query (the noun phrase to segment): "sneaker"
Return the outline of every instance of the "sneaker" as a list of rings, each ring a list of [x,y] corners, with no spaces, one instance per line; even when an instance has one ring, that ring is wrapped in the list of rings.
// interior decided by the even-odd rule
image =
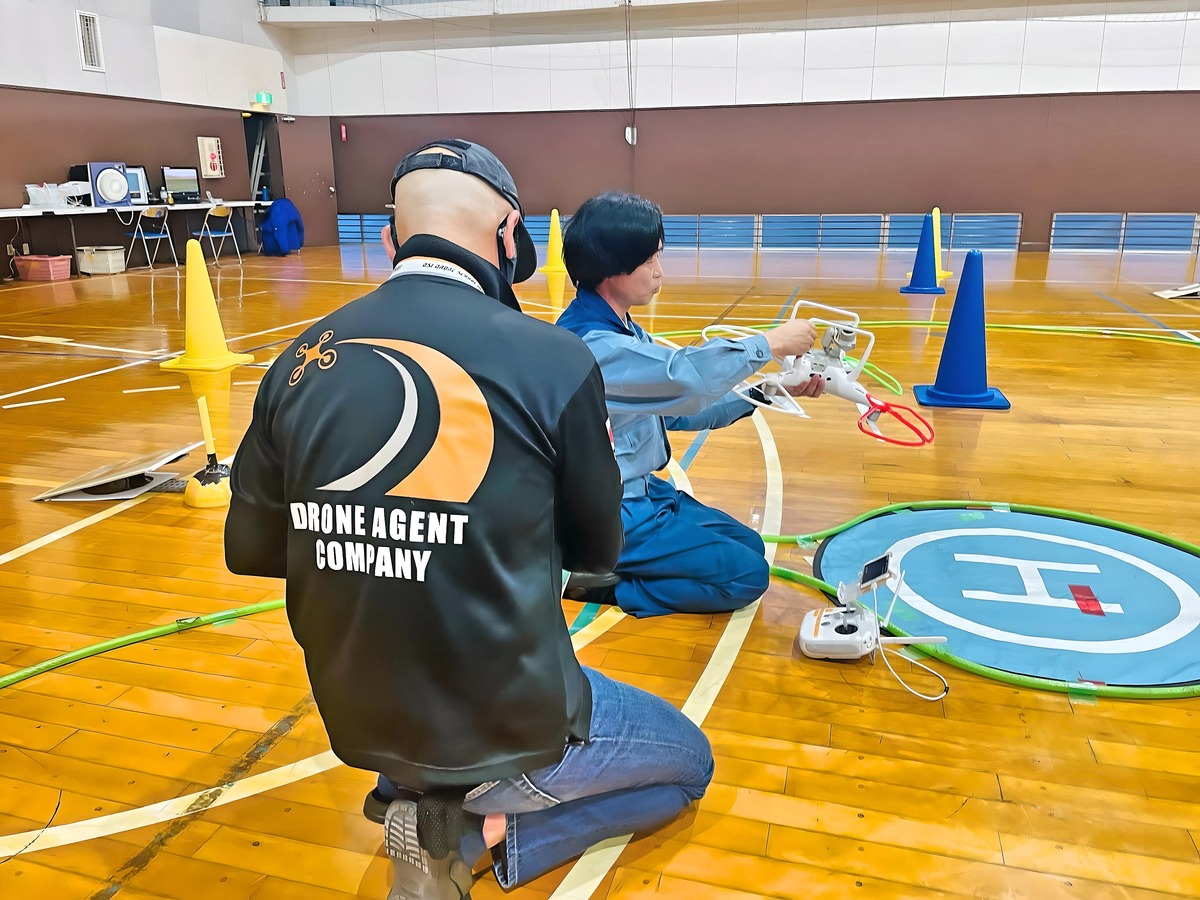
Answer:
[[[410,800],[394,800],[387,807],[384,824],[386,851],[393,864],[394,878],[387,900],[469,900],[472,876],[469,866],[463,862],[457,850],[453,850],[440,860],[435,860],[420,846],[417,827],[417,804]]]
[[[563,598],[586,603],[597,603],[603,605],[616,605],[615,590],[621,580],[619,574],[609,573],[600,575],[571,573],[563,590]]]

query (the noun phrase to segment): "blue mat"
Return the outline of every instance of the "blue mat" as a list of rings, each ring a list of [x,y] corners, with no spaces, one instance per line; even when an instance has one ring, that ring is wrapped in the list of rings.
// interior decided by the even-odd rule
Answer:
[[[904,572],[904,583],[892,614],[892,625],[904,634],[946,635],[945,657],[1013,674],[1071,684],[1146,687],[1195,685],[1200,677],[1200,557],[1173,546],[1115,528],[1026,512],[965,509],[908,510],[871,518],[825,540],[814,561],[815,575],[831,584],[856,582],[863,563],[891,550],[896,570]],[[878,590],[879,613],[885,614],[896,585]]]

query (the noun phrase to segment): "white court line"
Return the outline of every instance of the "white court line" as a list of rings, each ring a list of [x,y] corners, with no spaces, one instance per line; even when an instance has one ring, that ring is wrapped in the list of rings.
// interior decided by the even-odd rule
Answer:
[[[668,461],[667,468],[674,482],[676,489],[689,495],[694,496],[694,492],[690,480],[685,471],[673,457]]]
[[[292,328],[296,326],[305,325],[318,321],[324,317],[317,317],[287,324],[257,332],[241,335],[228,339],[228,342],[239,341],[249,338],[277,332]]]
[[[152,356],[158,356],[166,352],[166,348],[153,351],[147,351],[77,342],[69,338],[60,338],[37,335],[29,336],[17,336],[0,334],[0,339],[14,340],[20,342],[28,342],[50,344],[58,346],[105,350],[131,355]]]
[[[701,726],[730,672],[761,602],[757,600],[748,606],[733,613],[709,661],[681,710],[695,724]],[[549,900],[588,900],[616,862],[632,835],[625,835],[609,839],[589,848],[575,864],[551,896]],[[755,411],[752,417],[762,445],[767,471],[767,487],[762,529],[766,533],[779,533],[782,517],[782,497],[783,481],[778,451],[772,434],[760,411]],[[768,563],[773,563],[777,545],[767,543],[765,553]]]
[[[24,389],[0,395],[0,400],[4,400],[45,389],[108,373],[146,364],[152,360],[139,360],[109,368],[87,373],[69,378]]]
[[[61,402],[66,398],[60,397],[34,401],[30,401],[14,404],[5,405],[0,408],[7,409],[17,408],[38,405]]]
[[[45,849],[60,847],[162,823],[189,814],[194,804],[215,794],[214,798],[201,805],[202,809],[214,808],[295,782],[340,766],[340,762],[330,750],[297,762],[242,779],[228,786],[222,785],[148,806],[43,829],[38,829],[0,837],[0,859]],[[573,647],[577,651],[588,645],[625,617],[618,609],[610,608],[571,638]],[[106,516],[143,500],[138,498],[102,514]],[[76,530],[84,524],[78,522]],[[8,560],[0,557],[0,563]]]
[[[101,521],[148,500],[153,494],[147,494],[123,502],[51,533],[0,555],[0,566],[5,564]]]
[[[122,391],[123,394],[127,394],[173,390],[178,390],[182,387],[178,384],[174,385],[170,385],[149,387],[133,389],[126,389]]]
[[[61,385],[148,363],[153,360],[146,359],[132,362],[32,387],[0,395],[0,401]],[[274,332],[296,326],[318,321],[319,317],[258,332],[238,336],[228,339],[227,343]],[[175,351],[169,356],[179,356],[184,351]]]

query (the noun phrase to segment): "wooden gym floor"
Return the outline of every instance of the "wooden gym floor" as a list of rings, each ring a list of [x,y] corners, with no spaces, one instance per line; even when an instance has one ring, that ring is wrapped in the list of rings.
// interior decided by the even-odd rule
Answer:
[[[716,782],[693,814],[626,847],[612,868],[592,856],[571,875],[601,897],[754,898],[1153,898],[1200,896],[1200,700],[1092,702],[1004,685],[940,665],[952,686],[947,700],[930,704],[907,695],[881,665],[820,663],[797,657],[792,645],[803,612],[826,602],[810,590],[774,582],[738,647],[742,617],[675,617],[640,622],[608,612],[576,636],[583,662],[668,698],[702,720],[717,754]],[[358,813],[372,777],[333,762],[282,610],[104,652],[0,692],[0,859],[0,896],[27,900],[119,897],[123,900],[321,900],[385,896],[389,873],[378,828]],[[853,408],[833,397],[809,403],[810,422],[770,414],[709,435],[686,473],[696,495],[769,532],[811,533],[892,501],[952,498],[1010,501],[1077,509],[1200,541],[1198,349],[1114,335],[1200,330],[1200,302],[1157,300],[1148,291],[1195,280],[1189,256],[987,255],[989,323],[1107,327],[1112,337],[997,331],[989,333],[990,378],[1014,403],[1011,412],[930,411],[938,440],[923,451],[879,445],[856,432]],[[183,348],[183,273],[164,269],[56,283],[0,285],[0,676],[74,649],[177,620],[282,597],[282,583],[233,576],[222,566],[222,512],[186,509],[179,494],[151,494],[127,503],[33,504],[30,497],[101,464],[201,440],[193,391],[209,395],[221,455],[231,454],[246,425],[261,368],[243,367],[207,382],[161,371],[152,357]],[[898,294],[911,253],[750,254],[668,254],[668,287],[640,320],[653,332],[773,320],[795,295],[857,309],[867,321],[946,319],[957,279],[937,302]],[[210,269],[231,347],[270,361],[305,324],[381,282],[388,269],[381,250],[346,246]],[[942,344],[939,330],[881,327],[873,360],[908,385],[932,379]],[[530,313],[552,319],[560,303],[540,275],[520,292]],[[533,899],[554,894],[570,865],[512,894]],[[807,571],[809,552],[781,547],[778,563]],[[203,464],[199,451],[167,470],[189,473]],[[477,899],[501,895],[490,875],[475,889]],[[692,437],[675,435],[677,461]]]

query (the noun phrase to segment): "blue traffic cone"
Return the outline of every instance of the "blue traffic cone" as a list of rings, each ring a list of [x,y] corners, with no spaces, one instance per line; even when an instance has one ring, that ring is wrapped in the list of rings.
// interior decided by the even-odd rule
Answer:
[[[934,251],[933,228],[933,214],[926,214],[923,223],[915,262],[909,285],[900,288],[900,293],[933,294],[945,294],[945,289],[937,284],[937,270]]]
[[[967,253],[955,299],[934,385],[918,385],[912,389],[920,405],[940,407],[994,409],[1009,409],[1011,404],[999,390],[987,385],[986,337],[984,316],[983,261],[980,251],[972,250]]]

